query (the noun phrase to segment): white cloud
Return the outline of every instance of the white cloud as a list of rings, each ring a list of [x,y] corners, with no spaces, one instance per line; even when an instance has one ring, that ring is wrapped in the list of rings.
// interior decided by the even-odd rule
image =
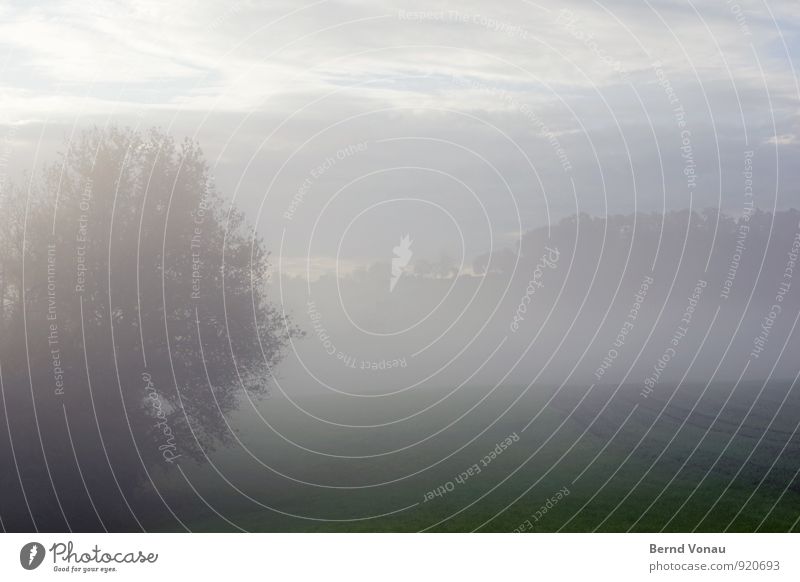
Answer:
[[[470,179],[484,204],[495,210],[508,184],[518,193],[522,225],[511,207],[503,207],[498,233],[516,232],[579,210],[601,213],[688,206],[674,107],[684,107],[702,187],[693,204],[739,206],[737,183],[719,185],[718,175],[738,176],[744,148],[766,144],[757,159],[763,192],[781,191],[778,205],[793,203],[794,168],[784,168],[774,184],[774,146],[792,142],[798,130],[797,85],[781,35],[792,52],[797,45],[798,6],[795,0],[697,3],[623,0],[589,3],[582,1],[435,2],[379,0],[298,3],[287,0],[227,4],[192,0],[138,3],[62,0],[37,8],[20,3],[0,6],[0,124],[29,119],[52,124],[54,144],[71,126],[115,120],[156,125],[200,138],[225,189],[251,211],[257,210],[270,183],[288,159],[266,202],[262,225],[269,233],[298,184],[319,159],[352,140],[422,135],[452,142],[450,148],[430,147],[428,155],[377,147],[325,179],[327,191],[369,171],[414,160]],[[566,177],[553,150],[564,147],[575,170]],[[671,96],[658,82],[652,63],[659,61],[672,90]],[[482,156],[499,168],[504,181],[467,150]],[[459,188],[441,186],[448,196],[460,201]],[[402,187],[421,189],[425,182],[409,181]],[[323,258],[316,258],[320,271],[330,267]],[[765,194],[758,202],[767,206],[774,202]],[[476,207],[473,222],[483,220]]]

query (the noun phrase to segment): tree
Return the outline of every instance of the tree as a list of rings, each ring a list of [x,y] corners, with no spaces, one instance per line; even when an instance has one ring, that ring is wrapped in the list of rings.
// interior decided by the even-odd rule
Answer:
[[[112,128],[86,131],[28,186],[12,186],[5,197],[0,230],[0,271],[3,306],[1,350],[2,383],[0,513],[7,529],[83,530],[144,528],[155,513],[177,517],[176,506],[152,486],[153,472],[178,471],[180,463],[204,459],[208,450],[233,439],[226,418],[246,398],[265,394],[275,367],[283,359],[289,340],[301,333],[269,299],[264,288],[270,260],[262,239],[247,225],[243,215],[216,191],[200,147],[189,139],[179,144],[163,132]]]

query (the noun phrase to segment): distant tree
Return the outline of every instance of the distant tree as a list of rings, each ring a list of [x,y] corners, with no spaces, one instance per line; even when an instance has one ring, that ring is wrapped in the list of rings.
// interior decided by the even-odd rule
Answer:
[[[7,530],[139,529],[154,515],[170,516],[180,504],[160,499],[149,478],[168,470],[178,475],[178,466],[234,438],[225,418],[246,398],[266,394],[274,367],[281,361],[289,340],[300,332],[265,294],[270,256],[243,216],[216,191],[199,145],[188,140],[179,144],[162,131],[90,130],[65,145],[65,151],[30,184],[11,186],[4,196],[0,224],[0,290],[2,297],[0,456],[0,515]]]

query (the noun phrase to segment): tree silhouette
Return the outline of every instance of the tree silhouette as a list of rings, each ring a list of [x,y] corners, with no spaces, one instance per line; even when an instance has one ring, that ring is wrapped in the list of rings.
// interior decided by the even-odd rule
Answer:
[[[3,413],[0,417],[0,515],[7,530],[62,530],[142,529],[155,517],[177,519],[181,501],[169,501],[152,483],[154,472],[179,472],[181,462],[204,459],[207,451],[230,441],[233,433],[225,418],[246,399],[266,393],[272,372],[298,329],[270,302],[264,291],[270,256],[238,210],[231,207],[215,189],[200,147],[189,140],[179,144],[163,132],[112,128],[90,130],[66,144],[66,150],[36,178],[4,192],[0,234],[0,290],[3,304],[0,349]]]

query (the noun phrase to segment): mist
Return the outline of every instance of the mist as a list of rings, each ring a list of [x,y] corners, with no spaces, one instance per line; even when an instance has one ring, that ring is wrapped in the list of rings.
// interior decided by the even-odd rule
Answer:
[[[0,526],[9,531],[516,531],[560,491],[554,511],[536,518],[536,531],[792,531],[800,520],[797,447],[800,212],[796,1],[720,2],[700,6],[615,0],[599,5],[576,2],[437,3],[339,1],[298,6],[284,1],[216,6],[206,2],[9,5],[0,10],[0,289],[3,307],[0,346]]]

